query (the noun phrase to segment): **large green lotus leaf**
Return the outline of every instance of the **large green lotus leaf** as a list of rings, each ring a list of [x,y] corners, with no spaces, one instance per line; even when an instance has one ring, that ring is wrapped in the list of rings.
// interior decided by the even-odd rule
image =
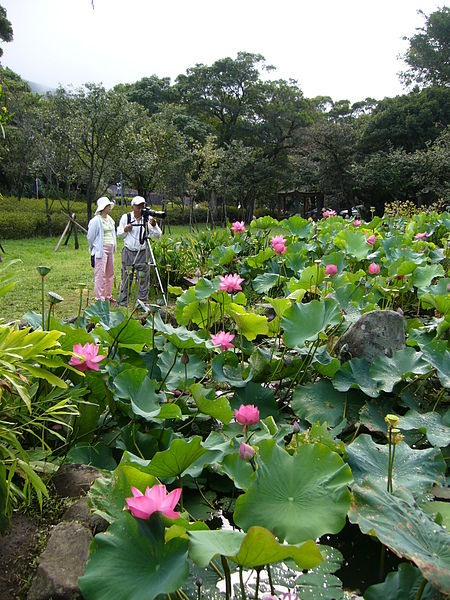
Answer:
[[[434,369],[435,368],[439,379],[442,385],[446,388],[450,388],[450,352],[447,347],[447,342],[444,340],[438,340],[436,339],[431,342],[421,347],[424,360],[428,361]]]
[[[450,277],[445,277],[438,280],[434,286],[433,284],[430,288],[430,293],[434,296],[440,296],[444,297],[448,295],[447,289],[447,285],[449,285],[450,283]]]
[[[248,341],[252,341],[259,335],[266,335],[268,332],[268,328],[267,317],[261,315],[257,315],[253,313],[246,313],[244,308],[233,302],[227,309],[227,311],[236,323],[239,333],[243,335]]]
[[[125,498],[131,497],[131,486],[137,487],[143,494],[147,487],[152,487],[157,481],[155,477],[134,466],[125,464],[117,467],[111,476],[105,476],[96,479],[90,489],[88,499],[90,506],[101,516],[110,523],[120,519],[123,514],[124,507],[126,506]]]
[[[277,417],[279,413],[278,407],[273,390],[269,388],[253,382],[249,382],[243,387],[236,389],[234,394],[230,401],[231,409],[239,409],[241,404],[252,404],[258,407],[260,415],[260,419],[264,419],[269,416]]]
[[[224,424],[228,424],[233,417],[233,412],[230,407],[228,399],[224,396],[216,398],[214,389],[206,389],[200,384],[193,384],[189,388],[199,411],[204,414],[211,416]]]
[[[247,490],[250,484],[250,478],[254,471],[250,463],[241,459],[237,451],[224,457],[221,463],[223,473],[225,473],[234,483],[238,489]]]
[[[84,319],[92,322],[93,323],[99,323],[102,329],[107,330],[114,328],[121,323],[127,320],[127,316],[122,311],[110,311],[110,306],[108,302],[98,301],[96,303],[87,307],[84,312]]]
[[[298,417],[311,423],[320,422],[322,423],[326,421],[331,427],[335,427],[343,418],[346,406],[347,394],[339,392],[334,389],[330,381],[326,379],[321,379],[313,383],[309,382],[303,386],[299,386],[294,390],[291,406],[294,412]]]
[[[290,348],[303,347],[306,341],[313,341],[331,325],[336,325],[340,323],[341,319],[341,314],[337,302],[331,299],[327,299],[323,302],[314,300],[306,304],[300,304],[296,303],[285,311],[281,321],[281,325],[284,330],[283,337],[284,344]]]
[[[115,388],[115,396],[122,399],[129,399],[131,402],[131,407],[134,414],[142,417],[148,420],[158,415],[161,409],[158,402],[165,401],[165,394],[156,392],[157,383],[148,377],[146,369],[138,368],[132,368],[124,371],[116,376],[113,381]]]
[[[115,343],[123,347],[130,348],[140,353],[145,346],[152,346],[152,341],[153,333],[151,329],[142,327],[141,323],[133,319],[125,322],[121,322],[108,330],[103,327],[99,327],[95,329],[95,335],[99,338],[107,342],[111,345]]]
[[[66,455],[66,461],[78,464],[90,465],[99,469],[112,470],[116,468],[117,464],[112,455],[112,449],[102,441],[93,444],[82,442],[75,444]]]
[[[416,567],[409,563],[401,563],[398,567],[398,571],[387,575],[386,580],[382,583],[370,586],[364,593],[364,600],[416,600],[418,591],[423,582],[423,577],[421,571]],[[445,597],[432,587],[430,583],[427,583],[420,597],[421,600],[444,600]]]
[[[363,486],[354,486],[352,490],[353,496],[352,508],[349,512],[349,518],[352,523],[357,523],[363,533],[374,532],[378,539],[398,555],[414,562],[422,572],[423,577],[441,592],[447,593],[450,588],[450,535],[415,505],[411,506],[408,502],[373,485],[367,478]]]
[[[159,355],[157,363],[163,378],[165,378],[167,390],[176,390],[180,384],[188,386],[195,382],[197,379],[201,379],[204,375],[206,368],[205,362],[195,354],[189,354],[187,364],[183,364],[181,360],[183,355],[173,351],[174,350],[167,344],[165,350]]]
[[[333,242],[338,248],[345,249],[347,253],[353,256],[358,260],[362,260],[366,258],[369,252],[372,251],[372,246],[368,244],[365,236],[362,231],[346,229],[337,234],[334,238]]]
[[[438,446],[442,448],[450,445],[450,427],[446,426],[442,421],[442,417],[437,412],[429,412],[424,414],[420,414],[416,411],[410,410],[401,418],[400,425],[401,429],[408,430],[414,429],[425,435],[432,446]]]
[[[361,409],[359,414],[361,423],[371,432],[379,433],[380,432],[384,434],[384,438],[387,434],[387,424],[385,420],[386,415],[395,413],[393,407],[392,398],[384,396],[378,399],[377,402],[367,402]]]
[[[266,230],[267,229],[271,229],[280,225],[279,221],[276,219],[267,215],[254,220],[252,220],[249,227],[252,229],[254,228]]]
[[[350,503],[350,495],[347,485],[353,480],[350,469],[337,454],[321,443],[301,445],[292,457],[272,440],[259,442],[259,455],[257,455],[257,468],[247,492],[237,499],[234,515],[234,522],[245,531],[255,525],[265,526],[280,539],[296,544],[311,539],[315,539],[326,533],[337,533],[343,528]]]
[[[177,300],[174,314],[179,325],[187,326],[192,322],[200,326],[206,326],[206,322],[208,318],[214,322],[220,313],[220,308],[216,302],[207,302],[207,300],[217,292],[217,286],[207,280],[201,279],[195,288],[191,287],[182,294]]]
[[[395,267],[394,273],[392,273],[400,276],[413,274],[412,273],[417,269],[418,265],[413,261],[403,261]]]
[[[435,308],[442,316],[446,316],[450,311],[450,294],[442,295],[433,295],[430,293],[426,293],[420,296],[420,301],[424,309]]]
[[[189,467],[203,455],[209,452],[201,444],[202,438],[199,436],[193,436],[188,442],[183,439],[173,439],[168,450],[156,453],[149,465],[148,472],[157,477],[165,479],[169,479],[189,473]]]
[[[194,288],[195,296],[199,301],[205,300],[213,295],[217,291],[217,287],[210,281],[204,278],[200,278],[196,284]]]
[[[314,567],[323,561],[318,547],[311,539],[300,546],[284,545],[279,543],[271,532],[261,526],[250,527],[246,535],[241,532],[226,530],[189,532],[189,554],[192,560],[199,566],[206,567],[213,558],[218,555],[224,556],[241,567],[246,568],[252,568],[282,561],[287,558],[292,558],[298,567],[306,570]]]
[[[212,262],[212,264],[225,265],[229,264],[233,259],[239,251],[239,246],[240,245],[236,244],[232,246],[228,246],[220,245],[213,249],[210,255],[210,259]]]
[[[427,373],[430,369],[427,363],[422,357],[422,353],[410,347],[395,351],[393,357],[381,356],[376,359],[372,364],[369,371],[369,375],[376,383],[378,389],[387,392],[392,392],[395,384],[412,375],[419,375]]]
[[[255,292],[261,294],[265,294],[276,285],[286,280],[286,278],[281,276],[276,273],[264,273],[257,276],[252,282],[252,286]]]
[[[440,265],[426,265],[422,267],[418,267],[414,272],[411,280],[413,285],[419,289],[428,291],[429,286],[430,286],[433,279],[437,277],[443,277],[445,274],[443,267],[439,264]]]
[[[266,301],[271,305],[275,312],[276,316],[281,318],[286,310],[291,306],[291,301],[286,298],[274,298],[266,297]]]
[[[163,322],[160,315],[156,314],[154,321],[154,328],[164,336],[165,340],[171,342],[178,350],[197,348],[206,348],[206,341],[202,338],[194,331],[190,331],[183,326],[178,328],[175,328],[170,325]],[[146,330],[152,333],[151,329]]]
[[[318,268],[314,266],[308,266],[300,272],[297,282],[295,279],[291,279],[289,283],[289,290],[293,292],[299,289],[309,290],[312,288],[316,287],[322,283],[325,277],[325,269],[322,267]]]
[[[180,588],[189,575],[188,550],[188,541],[182,538],[175,538],[166,543],[164,536],[165,530],[159,513],[154,513],[148,521],[135,518],[130,513],[125,513],[122,519],[112,524],[106,533],[98,534],[92,543],[90,556],[83,575],[78,581],[84,600],[152,600],[160,594],[170,594]]]
[[[364,359],[354,358],[341,366],[340,370],[336,373],[333,379],[333,385],[338,391],[345,392],[352,388],[358,388],[367,395],[372,398],[376,398],[380,395],[380,391],[377,388],[376,382],[370,377],[370,364]]]
[[[231,351],[225,351],[214,358],[211,364],[212,368],[213,377],[215,381],[228,383],[234,387],[244,387],[252,378],[252,368],[248,369],[242,373],[239,357]]]
[[[450,503],[445,501],[433,501],[431,502],[425,502],[419,506],[425,513],[431,516],[435,521],[441,525],[448,531],[450,530]]]
[[[313,368],[320,374],[326,377],[333,378],[335,374],[340,368],[340,361],[336,358],[332,358],[328,352],[327,347],[323,346],[316,352],[313,358],[312,363]]]
[[[434,448],[423,450],[413,450],[404,442],[396,443],[392,476],[394,489],[401,487],[407,489],[416,497],[420,494],[426,492],[436,483],[440,484],[444,483],[446,466],[442,454],[438,448]],[[368,475],[381,488],[387,488],[388,459],[389,449],[388,444],[380,445],[375,443],[369,435],[364,434],[358,436],[354,442],[347,446],[347,459],[356,483],[360,485]]]
[[[247,260],[248,266],[255,269],[259,269],[264,266],[267,261],[273,257],[273,250],[269,247],[261,251],[257,254],[253,256],[249,256]]]
[[[192,318],[196,313],[201,302],[196,298],[195,293],[193,287],[189,287],[177,300],[176,305],[174,312],[176,320],[178,324],[187,326]]]
[[[283,222],[283,226],[287,225],[292,236],[296,236],[301,239],[305,239],[312,233],[314,229],[314,225],[306,219],[299,216],[293,216]]]

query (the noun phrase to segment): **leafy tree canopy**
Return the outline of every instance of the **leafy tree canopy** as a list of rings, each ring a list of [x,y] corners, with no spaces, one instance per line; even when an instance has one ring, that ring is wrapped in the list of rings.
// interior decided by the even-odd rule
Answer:
[[[436,86],[448,86],[450,82],[450,8],[445,6],[427,16],[422,11],[418,11],[425,19],[424,27],[417,29],[417,33],[410,38],[404,37],[410,45],[403,58],[409,68],[399,75],[407,87],[415,83],[423,87]]]

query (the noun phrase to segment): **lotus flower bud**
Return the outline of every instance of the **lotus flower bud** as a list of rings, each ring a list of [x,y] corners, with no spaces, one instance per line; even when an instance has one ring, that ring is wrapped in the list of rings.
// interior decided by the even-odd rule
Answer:
[[[255,451],[252,446],[249,445],[243,442],[241,442],[239,449],[239,458],[245,461],[249,461],[254,457],[255,453]]]

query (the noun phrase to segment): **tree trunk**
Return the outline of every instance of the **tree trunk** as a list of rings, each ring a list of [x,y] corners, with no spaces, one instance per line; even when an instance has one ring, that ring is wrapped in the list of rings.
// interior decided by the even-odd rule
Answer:
[[[214,189],[211,191],[210,204],[210,208],[213,221],[216,221],[218,216],[217,199],[216,193]]]

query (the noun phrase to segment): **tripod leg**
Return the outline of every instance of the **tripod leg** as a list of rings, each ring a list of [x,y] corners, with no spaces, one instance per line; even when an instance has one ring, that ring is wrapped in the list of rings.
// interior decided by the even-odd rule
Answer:
[[[164,293],[164,289],[160,278],[159,272],[157,267],[152,249],[148,239],[147,240],[147,245],[151,261],[150,262],[150,267],[151,265],[154,269],[158,284],[165,306],[167,306],[167,303],[166,298]]]

